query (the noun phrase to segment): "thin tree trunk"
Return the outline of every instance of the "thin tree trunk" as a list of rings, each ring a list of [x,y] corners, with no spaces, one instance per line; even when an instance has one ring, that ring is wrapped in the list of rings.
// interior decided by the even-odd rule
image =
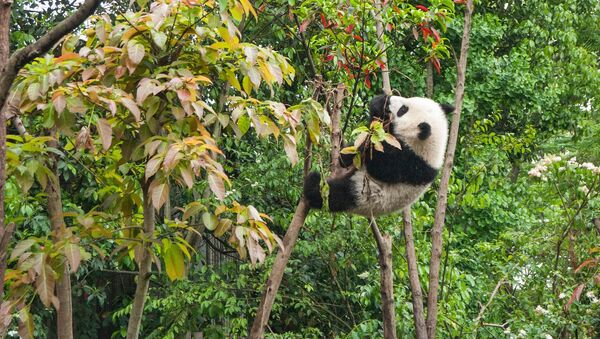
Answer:
[[[376,23],[377,45],[380,52],[381,53],[380,58],[383,67],[381,68],[383,86],[384,92],[389,95],[391,92],[391,85],[390,81],[388,63],[385,43],[383,38],[384,38],[383,20],[381,15],[383,8],[381,0],[375,0],[374,4],[375,6],[375,19]]]
[[[433,98],[434,90],[433,68],[433,67],[431,63],[427,63],[426,68],[426,96],[429,98]]]
[[[411,217],[411,206],[407,206],[403,211],[403,217],[407,262],[413,307],[413,315],[415,323],[415,327],[416,337],[420,339],[427,338],[427,330],[425,322],[425,316],[423,306],[423,295],[418,272],[418,264],[415,249],[413,231]],[[426,64],[426,96],[432,98],[434,89],[433,74],[433,68],[431,63]]]
[[[345,96],[346,88],[343,83],[338,83],[335,93],[333,108],[330,113],[332,130],[331,139],[332,148],[331,149],[331,168],[332,176],[336,176],[341,175],[344,170],[340,164],[340,153],[343,142],[343,136],[340,129],[341,111],[343,100]]]
[[[5,196],[4,191],[6,179],[6,109],[0,107],[0,281],[2,284],[2,288],[0,288],[0,300],[2,300],[4,289],[4,276],[6,268],[6,263],[9,241],[14,231],[14,224],[5,227],[5,215],[4,202]],[[2,0],[0,3],[0,69],[3,73],[7,62],[10,50],[9,36],[11,8],[12,1],[8,0]]]
[[[396,338],[396,329],[395,306],[393,292],[392,248],[391,243],[391,236],[387,234],[381,235],[374,218],[372,216],[370,223],[377,245],[379,253],[378,258],[380,264],[381,278],[381,289],[384,335],[385,339]],[[382,15],[383,8],[380,0],[375,0],[375,15],[377,39],[377,44],[381,54],[380,58],[383,65],[382,72],[383,91],[390,96],[392,92],[387,60],[387,56],[384,39],[384,35]]]
[[[375,238],[378,248],[378,261],[380,266],[381,286],[382,311],[383,315],[384,339],[396,338],[395,304],[393,294],[393,280],[392,257],[392,245],[391,236],[387,234],[382,235],[379,230],[374,217],[370,217],[370,227]]]
[[[146,242],[140,246],[143,246],[137,279],[137,284],[127,330],[127,339],[137,339],[139,336],[143,311],[145,302],[147,295],[151,275],[150,274],[152,263],[152,257],[149,252],[152,251],[152,243]],[[143,232],[150,237],[153,234],[155,226],[155,211],[152,205],[149,189],[150,180],[142,183],[143,203]]]
[[[419,339],[427,339],[427,331],[423,306],[423,295],[418,272],[417,260],[415,250],[411,218],[411,206],[407,206],[403,211],[404,232],[406,245],[406,251],[408,270],[409,279],[412,297],[413,311],[413,315],[415,323],[415,327],[416,337]]]
[[[304,223],[309,211],[308,205],[303,197],[298,204],[295,213],[286,233],[283,240],[284,248],[280,248],[272,268],[263,293],[260,304],[249,335],[250,338],[262,338],[264,335],[264,328],[268,321],[274,300],[281,282],[285,268],[289,259],[298,237],[299,232]]]
[[[279,249],[268,279],[266,282],[259,306],[249,334],[249,338],[262,338],[264,335],[264,329],[268,322],[270,314],[277,292],[282,280],[285,268],[292,252],[298,237],[299,232],[303,225],[310,209],[304,197],[301,197],[287,231],[282,242],[284,247]],[[304,177],[308,174],[312,158],[312,147],[308,133],[306,136],[306,147],[304,163]],[[317,86],[312,96],[314,100],[318,99],[321,92],[320,84]]]
[[[56,283],[56,293],[60,306],[57,310],[57,337],[61,339],[68,339],[73,338],[72,298],[71,293],[70,271],[68,261],[63,257],[63,271]],[[53,239],[55,243],[62,239],[65,232],[65,227],[61,194],[60,179],[58,168],[58,156],[55,154],[50,154],[50,169],[54,177],[49,180],[46,185],[46,191],[48,198],[47,207],[51,226],[53,233]],[[47,143],[51,147],[58,148],[58,140],[55,139]],[[54,130],[50,134],[55,138],[59,138]]]
[[[429,290],[427,302],[427,332],[429,338],[435,338],[437,319],[437,303],[439,280],[440,261],[442,249],[442,231],[444,226],[447,204],[448,186],[453,164],[457,141],[460,119],[464,96],[465,84],[465,74],[466,70],[473,9],[473,0],[467,0],[464,21],[464,27],[461,45],[461,52],[457,68],[457,77],[455,99],[455,110],[451,124],[449,140],[444,163],[439,190],[433,229],[432,230],[432,248],[429,273]]]

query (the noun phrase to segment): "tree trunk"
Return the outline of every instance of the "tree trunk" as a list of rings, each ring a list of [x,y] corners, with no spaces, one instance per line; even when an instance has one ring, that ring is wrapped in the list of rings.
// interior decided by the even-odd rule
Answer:
[[[294,215],[283,240],[284,248],[279,249],[268,279],[265,284],[264,290],[261,299],[253,324],[250,331],[249,338],[262,338],[264,335],[264,328],[268,322],[273,303],[282,279],[286,265],[297,240],[300,229],[301,229],[310,210],[303,196],[296,208]],[[304,163],[304,176],[306,177],[310,168],[312,159],[312,145],[309,137],[307,133],[306,138],[306,143]],[[316,101],[319,97],[321,92],[320,81],[311,97]]]
[[[295,213],[283,240],[284,248],[279,249],[264,290],[259,307],[250,332],[249,338],[262,338],[264,335],[264,328],[268,321],[274,300],[281,282],[285,268],[289,259],[298,237],[299,232],[309,212],[309,207],[303,197],[298,204]]]
[[[0,282],[2,282],[2,288],[0,288],[0,300],[2,300],[4,289],[4,276],[6,268],[6,263],[9,241],[14,230],[14,224],[10,227],[5,225],[5,210],[4,208],[6,173],[6,110],[0,106]],[[0,0],[0,70],[3,72],[5,68],[10,50],[9,36],[11,8],[12,1],[8,0]]]
[[[452,169],[457,141],[460,119],[464,96],[465,84],[465,77],[473,8],[473,0],[467,0],[464,21],[464,27],[461,45],[461,52],[459,62],[457,66],[457,77],[455,99],[455,110],[451,124],[449,140],[444,163],[439,190],[433,229],[432,230],[432,247],[429,274],[429,290],[427,302],[427,333],[429,338],[435,338],[437,319],[437,303],[439,280],[439,273],[442,248],[442,231],[444,226],[447,204],[448,185],[450,176]]]
[[[406,252],[409,278],[412,297],[413,313],[415,324],[416,337],[419,339],[427,339],[427,334],[423,304],[423,298],[422,289],[419,278],[416,254],[415,252],[414,239],[411,218],[411,207],[407,206],[403,211],[404,232],[406,245]]]
[[[392,248],[390,235],[386,234],[382,236],[374,219],[372,216],[370,223],[377,245],[379,251],[378,258],[380,263],[382,307],[383,316],[384,336],[386,339],[391,338],[396,338],[396,331],[395,306],[393,292]],[[383,90],[388,95],[392,94],[391,84],[389,76],[385,43],[383,39],[384,35],[382,16],[381,15],[383,8],[380,0],[375,0],[375,15],[377,39],[377,43],[381,54],[380,58],[383,64],[382,73]]]
[[[392,245],[391,236],[388,234],[381,235],[374,217],[370,217],[370,226],[377,243],[378,249],[378,261],[380,266],[381,288],[382,309],[383,319],[384,339],[393,339],[397,338],[396,331],[395,308],[393,293],[393,278],[392,255]]]
[[[62,205],[60,179],[58,168],[58,156],[52,153],[49,155],[50,163],[50,169],[54,177],[49,180],[46,185],[46,191],[48,198],[48,214],[53,234],[53,239],[55,243],[61,240],[65,233],[65,226]],[[70,271],[68,261],[63,257],[63,271],[56,283],[56,293],[60,306],[57,311],[57,337],[61,339],[68,339],[73,338],[73,328],[72,307],[71,292]],[[48,146],[58,148],[58,139],[48,142]],[[51,134],[54,138],[58,138],[56,132],[52,130]]]
[[[137,284],[127,330],[127,339],[137,339],[139,336],[143,311],[146,298],[149,286],[150,278],[150,274],[152,263],[152,257],[149,252],[152,251],[152,242],[145,242],[140,245],[144,247],[141,253],[141,258],[139,262],[139,271],[137,277]],[[146,236],[152,236],[155,226],[155,211],[152,205],[151,198],[149,192],[149,187],[150,181],[142,182],[143,204],[143,231]]]

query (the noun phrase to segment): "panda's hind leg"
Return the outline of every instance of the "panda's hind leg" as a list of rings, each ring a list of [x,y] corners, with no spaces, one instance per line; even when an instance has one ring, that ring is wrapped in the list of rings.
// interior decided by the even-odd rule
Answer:
[[[351,210],[356,206],[356,196],[354,190],[353,177],[356,172],[352,172],[340,177],[330,178],[327,180],[329,187],[329,195],[328,199],[329,205],[329,210],[332,212],[339,212]]]

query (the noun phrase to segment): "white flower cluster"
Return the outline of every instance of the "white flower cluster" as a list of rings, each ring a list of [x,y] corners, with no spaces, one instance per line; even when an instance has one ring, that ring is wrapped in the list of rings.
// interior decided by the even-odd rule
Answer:
[[[544,158],[537,162],[536,166],[529,171],[528,173],[530,176],[542,178],[543,181],[544,179],[543,172],[547,171],[548,167],[547,166],[555,162],[561,161],[563,159],[559,156],[553,155],[546,155]]]
[[[591,303],[596,304],[600,303],[600,299],[597,298],[593,291],[590,291],[586,293],[586,296],[590,299]]]
[[[550,313],[550,312],[542,307],[543,306],[538,305],[535,310],[535,312],[539,315],[546,315]]]
[[[543,174],[548,170],[548,166],[554,163],[561,161],[563,158],[560,156],[550,154],[538,161],[532,169],[527,172],[529,176],[541,178],[543,181],[547,181],[547,178]],[[567,162],[568,168],[583,168],[588,170],[596,174],[600,174],[600,166],[597,166],[590,162],[578,163],[576,157],[571,157]],[[561,166],[559,169],[561,172],[565,170],[565,166]],[[566,157],[566,154],[562,155]],[[583,191],[585,189],[579,189]]]

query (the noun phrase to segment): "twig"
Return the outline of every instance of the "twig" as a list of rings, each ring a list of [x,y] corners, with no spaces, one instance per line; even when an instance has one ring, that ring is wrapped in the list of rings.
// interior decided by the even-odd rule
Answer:
[[[485,311],[489,306],[492,302],[500,287],[505,283],[506,283],[506,280],[503,276],[503,278],[499,280],[490,296],[490,297],[487,303],[481,307],[480,311],[478,315],[474,321],[475,324],[479,324],[480,321]]]

